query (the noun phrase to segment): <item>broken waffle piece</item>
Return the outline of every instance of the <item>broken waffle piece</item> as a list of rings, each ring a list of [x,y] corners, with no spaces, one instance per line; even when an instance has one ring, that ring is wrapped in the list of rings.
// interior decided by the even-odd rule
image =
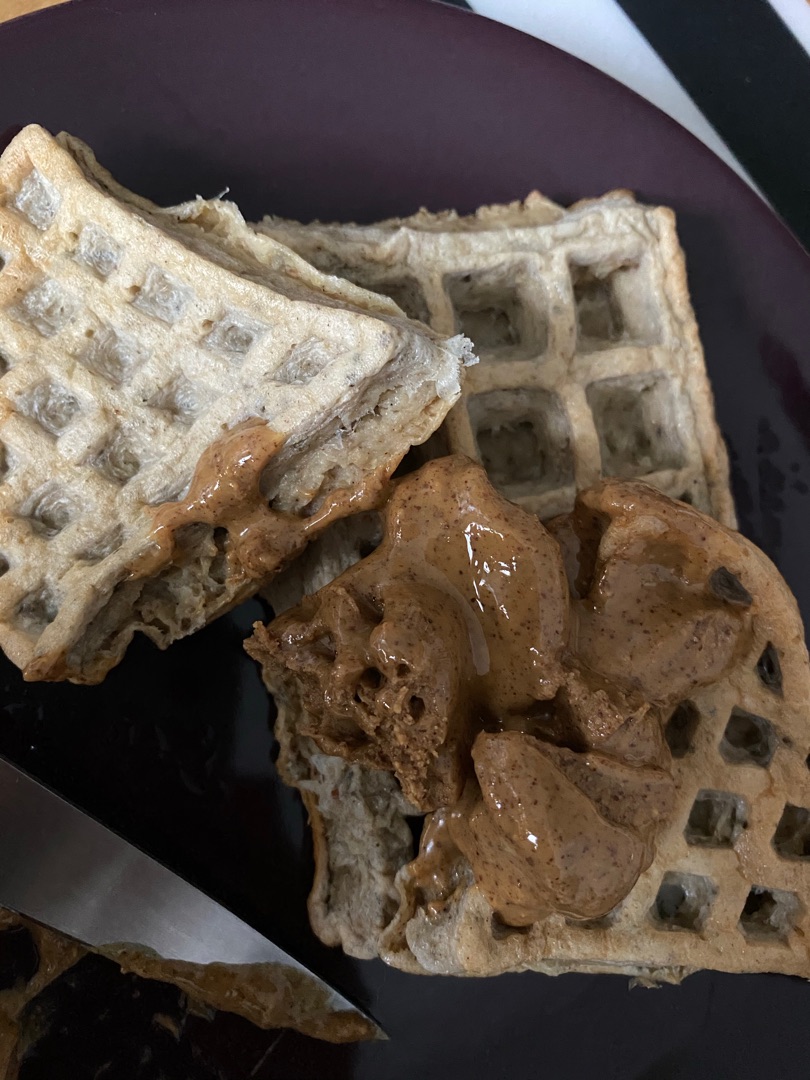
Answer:
[[[547,519],[572,509],[576,493],[605,477],[642,478],[669,496],[689,502],[727,525],[735,526],[726,452],[717,424],[673,213],[665,208],[639,205],[629,193],[619,191],[563,209],[534,192],[523,203],[483,208],[472,216],[422,211],[410,218],[389,220],[372,225],[308,224],[268,217],[256,228],[293,248],[321,269],[394,298],[406,311],[443,334],[463,332],[473,340],[481,362],[464,383],[462,397],[434,439],[423,447],[425,457],[460,452],[483,463],[494,486],[513,501]]]
[[[459,395],[460,368],[473,358],[463,337],[448,341],[403,317],[392,302],[320,273],[272,239],[255,237],[240,249],[238,211],[224,210],[233,229],[227,241],[116,186],[82,143],[30,126],[14,139],[0,160],[0,426],[3,472],[0,487],[0,646],[29,678],[96,682],[119,660],[138,629],[162,647],[193,631],[253,593],[330,520],[375,505],[388,477],[409,447],[429,437]]]
[[[5,1080],[16,1078],[23,1061],[36,1056],[37,1046],[67,1020],[72,998],[77,994],[97,999],[99,1012],[109,1007],[108,992],[123,991],[129,999],[151,991],[148,983],[132,985],[123,976],[132,973],[144,980],[172,984],[184,993],[178,1003],[178,1029],[173,1033],[179,1038],[183,1020],[188,1013],[211,1017],[215,1010],[240,1015],[263,1029],[292,1028],[309,1036],[339,1043],[374,1038],[378,1032],[373,1023],[355,1012],[337,1011],[310,980],[302,980],[293,969],[271,964],[233,965],[218,963],[200,965],[168,960],[132,946],[94,950],[29,919],[0,908],[0,938],[4,978],[0,990],[0,1075]],[[153,1000],[160,1000],[160,992],[152,986]],[[98,963],[88,958],[96,951]],[[68,986],[73,992],[61,996]],[[160,1012],[154,1018],[160,1024]]]
[[[641,482],[606,481],[579,495],[573,513],[550,523],[549,530],[495,494],[473,463],[454,458],[436,461],[400,481],[386,508],[382,541],[373,553],[265,628],[258,625],[249,645],[280,705],[281,774],[303,790],[316,835],[317,874],[309,911],[323,939],[414,972],[485,975],[511,970],[623,972],[651,980],[676,981],[694,970],[774,971],[810,977],[810,906],[808,728],[810,669],[796,602],[769,559],[742,537]],[[425,814],[419,853],[412,859],[394,826],[419,810]],[[386,604],[391,581],[411,590],[411,603]],[[439,633],[454,610],[467,633]],[[364,851],[375,852],[377,880],[360,867]],[[366,812],[338,797],[350,781]],[[390,783],[364,795],[362,780],[377,775]],[[426,603],[425,587],[443,592],[443,604]]]

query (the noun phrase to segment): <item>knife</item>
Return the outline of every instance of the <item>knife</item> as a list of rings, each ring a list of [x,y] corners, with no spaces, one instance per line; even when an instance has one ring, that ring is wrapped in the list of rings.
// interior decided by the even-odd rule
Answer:
[[[0,905],[33,919],[90,946],[102,948],[123,944],[144,946],[164,958],[204,965],[216,962],[239,965],[268,963],[292,968],[316,985],[330,1011],[350,1014],[370,1022],[379,1037],[386,1037],[372,1019],[299,961],[208,896],[0,756]]]

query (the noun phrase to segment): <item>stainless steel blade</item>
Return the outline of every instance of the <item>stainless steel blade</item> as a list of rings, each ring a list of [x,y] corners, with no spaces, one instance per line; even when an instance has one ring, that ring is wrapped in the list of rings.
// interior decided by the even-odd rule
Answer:
[[[97,948],[119,944],[146,946],[164,958],[195,963],[274,964],[295,968],[320,986],[330,1009],[367,1015],[304,965],[205,894],[4,759],[0,757],[0,904]]]

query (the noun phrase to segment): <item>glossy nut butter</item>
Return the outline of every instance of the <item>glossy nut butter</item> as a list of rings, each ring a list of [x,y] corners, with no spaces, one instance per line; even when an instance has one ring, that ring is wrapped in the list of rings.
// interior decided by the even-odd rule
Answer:
[[[259,626],[247,649],[264,663],[270,685],[285,685],[299,696],[306,719],[303,730],[326,752],[394,772],[408,800],[429,815],[411,875],[426,904],[440,907],[462,879],[465,860],[497,915],[509,925],[527,925],[554,911],[575,919],[599,918],[620,902],[652,859],[657,831],[670,814],[674,792],[661,718],[696,687],[718,679],[749,641],[752,599],[726,562],[735,549],[696,511],[667,499],[643,484],[608,481],[580,496],[573,513],[546,526],[496,493],[479,466],[460,456],[436,460],[398,484],[386,505],[384,539],[375,552],[266,628]]]
[[[130,567],[130,577],[151,577],[177,558],[178,541],[184,527],[202,524],[227,530],[228,571],[230,576],[261,579],[271,574],[333,520],[378,505],[387,480],[387,473],[382,470],[367,477],[352,488],[340,489],[328,495],[317,510],[308,515],[284,512],[269,506],[262,484],[266,471],[284,445],[285,437],[271,429],[262,419],[253,418],[226,431],[201,456],[186,494],[181,500],[166,502],[152,508],[153,522],[148,547]]]

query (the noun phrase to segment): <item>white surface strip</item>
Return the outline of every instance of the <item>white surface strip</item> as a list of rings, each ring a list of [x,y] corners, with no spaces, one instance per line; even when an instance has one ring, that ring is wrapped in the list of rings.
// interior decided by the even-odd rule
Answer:
[[[810,52],[810,2],[806,0],[767,0],[809,54]]]
[[[755,186],[735,157],[639,31],[614,0],[510,0],[468,0],[476,12],[537,37],[583,60],[631,88],[674,118],[708,146],[750,184]],[[775,7],[805,6],[810,17],[810,5],[804,0],[771,0]]]

